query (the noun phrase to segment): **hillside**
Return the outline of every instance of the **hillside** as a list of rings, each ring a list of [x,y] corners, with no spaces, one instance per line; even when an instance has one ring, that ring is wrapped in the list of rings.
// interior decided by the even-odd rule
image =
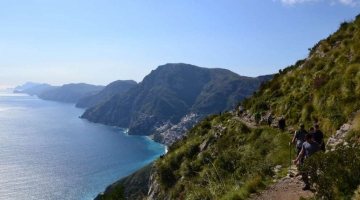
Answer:
[[[168,123],[175,124],[181,121],[182,118],[188,114],[193,113],[204,115],[232,109],[237,102],[252,95],[257,89],[262,81],[272,76],[267,76],[260,79],[240,76],[228,70],[222,69],[213,69],[203,68],[187,64],[166,64],[157,68],[144,78],[142,82],[121,95],[116,95],[101,104],[86,110],[82,117],[92,122],[101,123],[109,125],[124,127],[129,127],[129,134],[136,134],[147,135],[155,133],[155,128],[160,127]]]
[[[360,70],[360,14],[354,22],[345,22],[341,24],[339,30],[311,48],[307,59],[298,61],[293,65],[281,70],[269,82],[261,84],[259,91],[255,93],[253,97],[243,101],[244,106],[252,112],[259,111],[264,114],[271,112],[277,116],[284,115],[289,127],[298,127],[298,123],[303,122],[307,128],[317,122],[327,136],[333,135],[347,141],[332,150],[325,153],[321,151],[310,157],[299,170],[306,171],[314,170],[319,173],[312,174],[311,182],[317,191],[312,199],[359,199],[360,171],[360,115],[359,110]],[[294,159],[294,151],[288,144],[292,135],[287,132],[280,132],[273,127],[263,126],[251,128],[238,121],[228,113],[221,115],[212,115],[207,117],[190,130],[186,137],[170,146],[167,154],[155,161],[156,171],[152,172],[148,199],[245,199],[287,174],[290,160],[289,155]],[[345,122],[351,124],[351,128],[344,134],[343,130],[336,131]],[[132,185],[125,184],[125,195],[126,189]],[[272,193],[282,192],[277,190]]]
[[[284,115],[289,125],[295,125],[302,122],[309,126],[317,123],[321,124],[322,128],[326,133],[330,134],[337,130],[343,123],[347,122],[360,107],[359,99],[360,93],[360,16],[357,16],[355,22],[343,22],[340,26],[339,30],[325,39],[317,43],[310,51],[307,59],[297,61],[296,64],[279,71],[272,80],[261,85],[259,91],[255,94],[253,98],[244,101],[244,106],[254,112],[258,110],[263,111],[271,110],[276,116]]]
[[[60,87],[52,88],[43,92],[42,93],[38,95],[38,97],[44,100],[58,101],[60,102],[71,103],[75,103],[80,99],[86,96],[91,95],[100,91],[105,87],[103,86],[99,86],[91,85],[83,83],[78,83],[80,84],[67,84]]]
[[[130,80],[121,81],[123,80],[119,80],[111,83],[98,93],[87,96],[82,98],[77,102],[76,107],[83,108],[89,108],[104,101],[117,94],[121,94],[125,92],[130,88],[138,84],[134,81]]]
[[[40,85],[40,83],[28,82],[26,82],[26,83],[20,86],[15,87],[14,90],[20,91],[28,89],[35,86]]]
[[[37,84],[31,87],[29,87],[26,89],[18,91],[19,90],[14,90],[14,93],[24,93],[30,95],[35,95],[37,96],[44,92],[48,90],[54,89],[57,87],[53,86],[52,86],[48,84],[42,83],[44,84]]]

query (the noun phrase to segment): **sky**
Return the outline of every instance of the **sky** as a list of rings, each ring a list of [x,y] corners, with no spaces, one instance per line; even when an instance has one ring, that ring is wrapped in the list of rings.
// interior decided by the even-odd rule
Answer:
[[[360,12],[360,0],[180,0],[138,0],[134,1],[112,0],[0,0],[0,87],[12,87],[23,84],[28,81],[58,85],[81,82],[98,85],[106,85],[116,80],[134,80],[139,82],[158,66],[168,63],[186,63],[209,68],[224,68],[244,76],[256,76],[275,73],[299,60],[307,57],[309,48],[313,47],[319,40],[324,39],[338,29],[341,22],[353,20]]]

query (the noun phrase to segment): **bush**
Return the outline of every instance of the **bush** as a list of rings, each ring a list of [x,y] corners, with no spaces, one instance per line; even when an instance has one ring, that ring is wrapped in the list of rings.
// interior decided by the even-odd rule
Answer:
[[[194,156],[200,151],[199,144],[195,143],[197,144],[193,144],[189,145],[187,149],[186,148],[185,156],[188,158],[192,158]]]
[[[173,170],[169,165],[165,163],[161,163],[163,164],[158,164],[157,167],[158,176],[160,180],[161,186],[166,189],[171,187],[175,184],[177,180]]]
[[[307,159],[304,165],[299,169],[302,171],[314,171],[319,173],[313,174],[309,183],[316,184],[317,190],[316,197],[320,199],[330,200],[335,199],[349,199],[353,196],[354,192],[357,188],[360,183],[360,147],[358,143],[349,143],[349,146],[338,145],[335,151],[332,151],[327,153],[319,152]]]
[[[123,200],[125,199],[124,190],[124,186],[122,185],[117,186],[112,192],[111,192],[107,194],[104,194],[101,198],[101,200]]]

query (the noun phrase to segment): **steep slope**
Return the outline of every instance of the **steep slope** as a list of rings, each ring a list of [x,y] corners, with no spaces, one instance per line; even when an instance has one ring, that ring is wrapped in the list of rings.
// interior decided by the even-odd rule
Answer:
[[[105,191],[101,194],[100,194],[93,200],[114,199],[122,199],[118,197],[123,197],[123,199],[129,199],[133,200],[138,199],[142,199],[146,197],[147,195],[148,189],[148,185],[150,180],[150,176],[153,168],[153,163],[150,164],[138,170],[134,173],[128,176],[123,178],[108,186]]]
[[[279,116],[284,115],[289,125],[294,125],[303,122],[309,126],[315,123],[321,124],[323,130],[327,133],[332,133],[352,117],[355,112],[360,109],[360,14],[354,22],[343,22],[340,26],[339,30],[325,39],[317,43],[310,51],[307,59],[296,62],[296,64],[279,71],[272,80],[261,85],[259,91],[255,94],[253,98],[244,101],[245,107],[253,111],[260,110],[264,111],[271,110],[275,115]]]
[[[70,103],[75,103],[80,99],[86,96],[91,95],[100,91],[105,87],[103,86],[99,86],[91,85],[83,83],[78,83],[80,84],[67,84],[60,87],[52,88],[43,92],[37,96],[40,98],[46,100],[56,101]]]
[[[77,102],[76,107],[83,108],[89,108],[104,101],[117,94],[121,94],[125,92],[130,88],[136,85],[137,84],[135,81],[131,80],[119,80],[111,83],[98,93],[82,98]]]
[[[246,199],[252,193],[268,185],[273,179],[275,166],[282,165],[277,168],[281,174],[287,173],[287,168],[289,161],[289,151],[288,142],[291,138],[289,134],[284,133],[280,133],[275,129],[268,127],[251,129],[233,117],[230,113],[220,115],[214,115],[208,116],[190,130],[186,137],[170,146],[167,154],[156,160],[154,168],[144,168],[148,173],[152,172],[150,177],[143,171],[136,172],[132,175],[121,180],[109,186],[105,192],[108,194],[98,196],[99,199],[111,199],[110,196],[116,195],[118,187],[124,186],[126,197],[134,187],[139,187],[139,180],[150,180],[150,185],[143,186],[149,193],[148,199]],[[140,187],[136,196],[146,196],[148,192],[141,192]],[[133,199],[143,199],[141,198],[130,198]],[[140,176],[141,173],[146,176]]]
[[[341,24],[339,30],[311,48],[308,59],[298,61],[293,65],[279,71],[272,80],[261,85],[259,90],[253,97],[242,102],[246,108],[252,111],[272,112],[278,116],[284,115],[288,125],[296,125],[300,122],[306,123],[307,127],[317,122],[327,135],[333,134],[340,124],[350,121],[354,128],[350,130],[347,136],[340,136],[349,143],[340,145],[333,151],[325,153],[321,151],[310,157],[300,169],[307,171],[318,171],[312,177],[311,182],[316,184],[315,199],[351,199],[359,196],[354,191],[359,191],[360,177],[360,117],[359,110],[360,84],[360,14],[354,22],[345,22]],[[267,126],[252,129],[237,121],[227,113],[221,116],[209,116],[192,128],[186,137],[170,146],[167,154],[156,161],[156,171],[152,173],[150,192],[148,199],[245,199],[272,181],[276,165],[281,165],[279,176],[285,176],[289,161],[289,147],[288,143],[291,135]],[[334,135],[343,135],[340,130]],[[294,156],[294,149],[290,155]]]
[[[211,113],[232,109],[236,102],[250,96],[255,91],[262,81],[256,78],[244,77],[238,75],[228,70],[222,69],[208,69],[186,64],[168,64],[160,66],[145,77],[143,81],[123,94],[114,96],[109,100],[87,110],[81,117],[93,122],[123,127],[129,127],[129,134],[139,134],[148,135],[155,132],[155,127],[159,127],[168,122],[174,123],[178,123],[182,117],[192,112],[205,115]]]

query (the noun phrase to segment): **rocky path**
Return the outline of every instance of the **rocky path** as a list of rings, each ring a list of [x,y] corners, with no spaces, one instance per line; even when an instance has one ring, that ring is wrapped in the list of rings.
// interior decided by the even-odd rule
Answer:
[[[250,119],[246,117],[242,117],[234,116],[233,118],[238,120],[244,123],[248,126],[252,128],[255,128],[256,126],[255,122],[251,121]]]
[[[303,181],[301,180],[301,176],[291,177],[287,176],[279,180],[275,183],[271,185],[267,189],[263,191],[259,194],[256,194],[252,195],[250,199],[257,200],[299,200],[300,197],[304,197],[306,198],[310,197],[314,195],[315,191],[314,189],[303,191],[302,188],[304,185]]]
[[[274,180],[274,184],[270,185],[269,187],[258,194],[253,194],[250,199],[255,200],[297,200],[301,197],[309,198],[314,195],[315,191],[314,189],[303,191],[302,189],[304,185],[303,181],[301,179],[301,175],[295,176],[290,176],[290,174],[297,174],[297,170],[295,166],[292,166],[291,171],[287,176],[283,178],[278,180]],[[234,116],[234,118],[244,123],[248,126],[253,128],[257,127],[254,121],[252,121],[247,117],[242,117]]]

